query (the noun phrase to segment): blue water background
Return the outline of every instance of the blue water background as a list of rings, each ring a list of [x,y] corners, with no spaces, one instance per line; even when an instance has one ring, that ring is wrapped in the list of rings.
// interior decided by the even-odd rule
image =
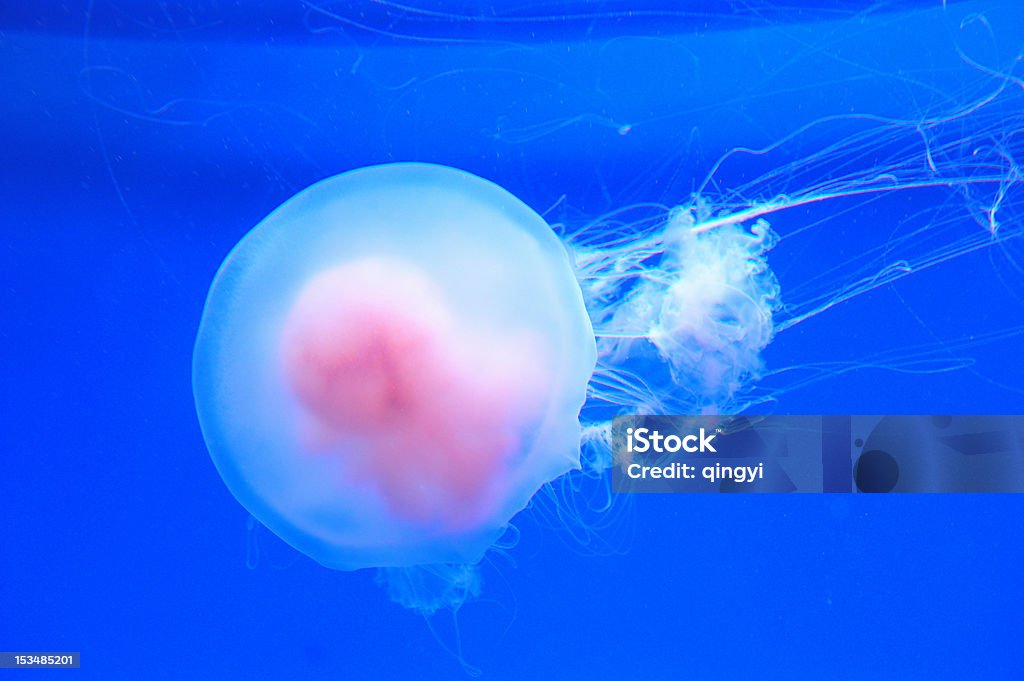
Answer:
[[[294,192],[324,177],[368,164],[413,160],[451,164],[490,178],[554,221],[573,225],[634,202],[684,202],[721,154],[737,146],[764,146],[823,116],[856,113],[911,119],[951,106],[947,93],[982,92],[985,78],[963,53],[1009,69],[1024,37],[1024,7],[1015,2],[813,3],[724,3],[714,10],[623,16],[623,3],[536,4],[500,21],[466,2],[463,16],[421,21],[374,3],[257,3],[248,9],[205,2],[187,11],[153,3],[100,1],[0,8],[0,419],[0,650],[82,650],[81,679],[452,679],[463,674],[420,617],[390,603],[370,573],[326,570],[264,532],[247,532],[247,514],[225,489],[206,452],[192,407],[190,354],[207,287],[222,258],[243,234]],[[1017,496],[647,497],[629,501],[606,532],[612,551],[574,544],[549,515],[523,513],[521,545],[485,564],[485,597],[458,614],[465,657],[492,679],[826,678],[830,679],[1019,678],[1023,500]],[[973,345],[969,338],[1018,327],[1024,317],[1018,250],[981,250],[860,296],[782,334],[764,355],[769,369],[833,360],[835,374],[788,391],[785,376],[772,379],[778,413],[1023,413],[1021,335]],[[886,230],[932,198],[907,194],[904,204],[887,202],[826,223],[796,245],[784,244],[771,261],[786,292],[814,265],[886,241]],[[944,357],[968,360],[961,371],[909,374],[855,364],[876,352],[948,343]],[[772,218],[782,234],[822,217],[823,205]],[[787,153],[815,148],[827,130],[802,137]],[[433,622],[439,639],[453,645],[451,621]],[[739,166],[721,181],[746,181]]]

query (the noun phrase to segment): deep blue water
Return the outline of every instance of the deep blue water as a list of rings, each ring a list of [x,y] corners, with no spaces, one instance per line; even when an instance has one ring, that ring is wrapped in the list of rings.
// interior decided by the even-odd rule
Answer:
[[[928,176],[923,149],[948,185],[812,203],[766,216],[783,240],[768,259],[796,316],[887,266],[904,263],[910,274],[845,301],[781,332],[765,352],[766,377],[749,387],[778,413],[1024,413],[1024,215],[1021,183],[1024,7],[1017,2],[725,3],[708,12],[697,3],[651,5],[635,16],[624,3],[543,3],[497,10],[466,2],[442,17],[375,3],[198,3],[190,11],[148,3],[101,1],[0,9],[0,358],[0,457],[0,650],[81,650],[83,661],[80,678],[435,679],[464,675],[420,617],[389,602],[369,573],[328,571],[264,532],[247,533],[247,513],[228,493],[207,455],[191,400],[191,350],[207,289],[217,266],[236,241],[278,204],[315,180],[368,164],[414,160],[454,165],[496,181],[554,222],[574,226],[633,203],[684,203],[729,149],[772,149],[729,158],[702,191],[727,207],[790,194],[857,170],[864,179],[910,164],[893,182]],[[518,518],[522,544],[484,566],[485,596],[458,613],[465,658],[492,679],[715,678],[1018,678],[1024,597],[1019,496],[662,496],[620,500],[606,536],[612,551],[577,545],[548,516],[527,511]],[[999,205],[1000,232],[985,233],[986,210]],[[968,254],[942,250],[987,233]],[[444,643],[455,641],[448,619],[433,622]],[[1006,177],[1002,185],[964,182],[987,173]]]

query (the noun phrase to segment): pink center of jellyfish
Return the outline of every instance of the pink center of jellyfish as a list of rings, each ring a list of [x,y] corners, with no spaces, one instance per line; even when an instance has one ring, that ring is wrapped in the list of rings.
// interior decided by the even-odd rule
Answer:
[[[309,417],[301,437],[318,456],[337,456],[339,474],[376,491],[396,518],[424,526],[438,526],[450,532],[474,527],[489,515],[492,499],[499,498],[507,462],[520,446],[522,427],[531,420],[543,385],[538,345],[527,338],[486,338],[458,327],[439,290],[427,276],[399,259],[367,258],[320,272],[305,285],[290,310],[280,338],[280,354],[285,381]]]

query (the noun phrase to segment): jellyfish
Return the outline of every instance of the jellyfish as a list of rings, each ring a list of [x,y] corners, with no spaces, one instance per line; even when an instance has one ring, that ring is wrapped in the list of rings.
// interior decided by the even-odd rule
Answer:
[[[694,177],[691,194],[665,196],[664,203],[627,205],[581,223],[544,218],[505,190],[460,170],[419,163],[375,166],[331,178],[290,199],[242,240],[222,266],[209,293],[194,353],[195,401],[210,454],[231,492],[259,520],[291,545],[328,567],[344,570],[374,568],[392,600],[424,614],[457,607],[481,592],[479,562],[531,500],[553,494],[572,517],[575,475],[605,471],[612,463],[609,420],[619,413],[734,413],[765,406],[785,391],[862,366],[932,374],[970,366],[963,347],[1024,335],[1020,324],[959,339],[937,332],[932,346],[898,347],[854,361],[766,367],[762,352],[781,335],[853,299],[986,250],[1018,299],[1023,219],[1021,83],[1015,63],[992,70],[962,53],[973,78],[932,105],[921,104],[905,117],[858,113],[822,115],[761,146],[733,146],[707,169],[679,168],[678,175]],[[770,265],[777,253],[803,239],[822,239],[803,280]],[[521,145],[574,123],[571,117],[518,136],[501,133],[498,142]],[[621,137],[656,123],[654,119],[619,128]],[[895,206],[880,223],[873,219],[879,205]],[[788,270],[802,269],[801,257],[788,258]]]
[[[247,235],[227,257],[211,286],[195,346],[193,372],[195,400],[206,444],[228,488],[253,516],[297,549],[328,567],[345,570],[374,567],[392,600],[423,614],[457,608],[481,591],[479,562],[539,491],[554,498],[572,514],[575,471],[600,476],[612,463],[609,421],[619,413],[738,413],[773,399],[778,391],[757,392],[766,372],[761,354],[776,336],[834,307],[922,271],[991,247],[1006,260],[1011,277],[1024,271],[1016,248],[1021,236],[1020,113],[1002,106],[1018,100],[1015,81],[1006,79],[984,98],[932,119],[912,121],[857,119],[864,129],[724,191],[717,175],[731,160],[768,157],[778,148],[736,149],[718,162],[694,195],[674,206],[655,206],[639,219],[627,207],[576,228],[550,224],[518,199],[488,180],[447,167],[417,162],[358,169],[316,184],[287,201]],[[797,289],[785,293],[768,259],[780,242],[800,236],[807,228],[779,234],[768,221],[800,209],[847,210],[920,193],[943,199],[901,218],[881,248],[855,252],[809,295]],[[873,365],[898,371],[940,372],[963,367],[954,342],[932,349],[913,348],[872,359]],[[832,363],[802,368],[805,382],[846,370]],[[854,147],[872,162],[841,164]],[[1018,338],[1024,330],[1014,325],[995,335]],[[938,237],[942,247],[921,248],[921,239]]]
[[[317,183],[285,202],[237,243],[220,268],[209,291],[194,348],[193,381],[196,408],[209,453],[229,490],[256,519],[298,550],[326,566],[341,570],[377,567],[392,599],[426,615],[480,593],[478,562],[540,487],[580,464],[580,412],[596,359],[595,335],[567,252],[545,221],[507,191],[467,172],[424,163],[401,163],[359,169]]]

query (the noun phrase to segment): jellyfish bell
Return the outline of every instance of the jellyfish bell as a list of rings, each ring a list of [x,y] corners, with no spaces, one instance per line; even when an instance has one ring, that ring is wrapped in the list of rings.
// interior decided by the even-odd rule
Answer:
[[[543,219],[507,191],[469,173],[438,165],[404,163],[363,168],[322,181],[285,202],[238,242],[219,269],[208,294],[194,350],[192,384],[201,427],[210,455],[229,490],[249,512],[286,542],[326,566],[337,569],[386,568],[394,599],[425,611],[474,592],[473,576],[462,569],[429,571],[431,585],[448,578],[456,595],[411,593],[407,568],[477,563],[541,486],[579,465],[580,412],[595,363],[595,338],[567,252]]]

